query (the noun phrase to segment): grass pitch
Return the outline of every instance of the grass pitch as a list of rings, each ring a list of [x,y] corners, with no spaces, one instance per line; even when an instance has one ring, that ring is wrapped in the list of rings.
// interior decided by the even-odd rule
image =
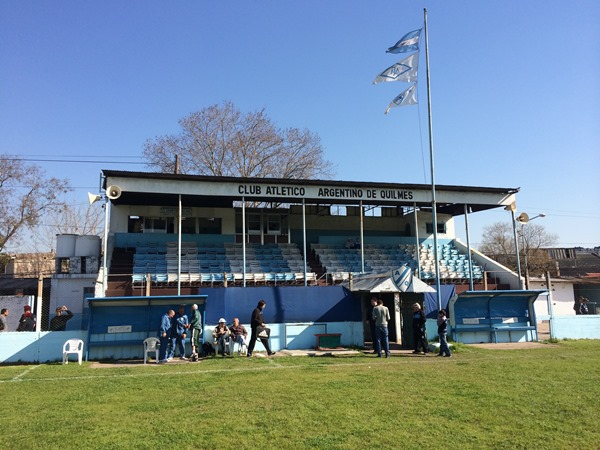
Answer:
[[[536,349],[490,350],[462,346],[453,358],[395,356],[389,359],[378,359],[370,355],[339,357],[214,358],[197,363],[117,367],[92,364],[0,366],[1,425],[0,449],[146,449],[167,448],[188,449],[242,448],[252,449],[293,448],[353,449],[358,448],[422,449],[427,448],[476,448],[597,449],[600,438],[597,416],[600,388],[600,341],[566,341]]]

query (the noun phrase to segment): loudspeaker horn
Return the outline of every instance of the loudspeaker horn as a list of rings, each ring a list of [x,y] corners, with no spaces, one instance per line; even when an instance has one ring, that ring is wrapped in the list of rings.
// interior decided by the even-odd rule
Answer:
[[[106,194],[109,199],[114,200],[118,199],[121,195],[122,192],[120,187],[118,186],[109,186],[106,190]]]
[[[91,205],[102,198],[101,195],[88,192],[88,197],[89,205]]]
[[[516,219],[517,221],[524,224],[527,224],[529,220],[529,215],[524,212],[523,211]]]

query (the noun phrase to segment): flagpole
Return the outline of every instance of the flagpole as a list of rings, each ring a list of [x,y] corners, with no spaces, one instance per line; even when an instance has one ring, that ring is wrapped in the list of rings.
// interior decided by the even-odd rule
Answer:
[[[425,7],[424,10],[425,49],[426,63],[426,76],[427,88],[428,110],[429,134],[430,158],[431,181],[432,203],[432,219],[433,225],[434,247],[436,282],[436,287],[438,307],[438,311],[442,309],[441,304],[441,289],[439,271],[439,257],[438,240],[436,202],[435,182],[434,171],[434,153],[433,146],[432,125],[431,104],[430,81],[429,56],[428,47],[427,11]]]

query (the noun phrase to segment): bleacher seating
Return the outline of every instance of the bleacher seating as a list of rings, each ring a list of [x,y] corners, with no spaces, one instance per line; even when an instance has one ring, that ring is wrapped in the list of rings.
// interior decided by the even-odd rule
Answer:
[[[244,282],[244,251],[241,243],[209,244],[198,244],[194,242],[181,242],[181,267],[179,267],[178,242],[167,242],[165,246],[147,242],[136,248],[133,259],[133,269],[132,280],[134,284],[144,283],[148,273],[154,283],[177,283],[179,273],[181,282],[192,284],[218,284],[231,283],[236,284]],[[283,244],[247,244],[245,249],[246,281],[257,284],[262,283],[278,283],[299,284],[304,283],[304,258],[296,244],[281,243]],[[307,281],[316,281],[315,273],[307,272],[306,277]]]
[[[421,244],[419,248],[419,261],[417,262],[416,244],[381,245],[375,244],[364,244],[364,272],[381,273],[395,269],[405,264],[415,271],[420,266],[421,278],[426,280],[435,279],[435,258],[432,244]],[[315,255],[334,281],[344,281],[348,279],[350,273],[362,273],[361,249],[347,248],[342,245],[315,243],[311,247]],[[469,280],[469,263],[467,255],[460,253],[452,243],[439,245],[439,259],[440,278],[450,281]],[[477,265],[473,263],[473,279],[483,279],[483,270]]]

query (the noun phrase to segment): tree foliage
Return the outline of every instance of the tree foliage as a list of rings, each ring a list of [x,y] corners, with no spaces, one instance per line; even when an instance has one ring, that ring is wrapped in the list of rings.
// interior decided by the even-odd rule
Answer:
[[[175,169],[175,156],[179,154],[180,164],[180,173],[187,174],[266,178],[287,178],[296,179],[329,178],[332,174],[332,164],[324,159],[324,153],[319,136],[307,130],[300,130],[296,128],[279,129],[266,114],[264,110],[244,114],[229,101],[204,108],[183,118],[179,122],[181,130],[178,134],[161,136],[145,142],[143,152],[149,166],[160,171],[173,173]]]
[[[546,271],[555,269],[552,260],[544,249],[554,246],[558,241],[558,236],[547,232],[542,224],[527,223],[529,224],[517,224],[517,235],[521,265],[525,262],[525,252],[527,256],[527,265],[530,275],[540,276]],[[516,263],[513,228],[511,223],[497,222],[484,228],[482,243],[480,249],[484,254],[516,271]],[[524,273],[526,267],[522,267]]]
[[[18,243],[19,238],[26,229],[32,229],[38,224],[41,217],[55,213],[65,207],[62,195],[70,190],[68,181],[52,177],[46,177],[44,171],[36,165],[30,164],[15,156],[6,154],[0,156],[0,251],[4,250],[9,242],[14,248]]]

